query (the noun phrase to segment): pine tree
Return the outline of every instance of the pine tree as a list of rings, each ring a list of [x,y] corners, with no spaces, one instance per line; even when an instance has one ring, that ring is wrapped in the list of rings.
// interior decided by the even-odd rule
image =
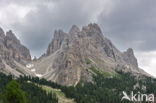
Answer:
[[[26,97],[24,91],[23,92],[20,88],[20,84],[18,83],[14,80],[13,80],[7,84],[6,91],[4,93],[3,99],[4,103],[26,103]]]

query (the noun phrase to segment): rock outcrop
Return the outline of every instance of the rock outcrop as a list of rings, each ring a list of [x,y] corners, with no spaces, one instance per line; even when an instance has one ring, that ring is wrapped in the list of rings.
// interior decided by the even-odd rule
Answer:
[[[96,74],[96,71],[102,72],[110,76],[116,75],[116,69],[125,71],[126,72],[130,72],[136,76],[145,75],[147,74],[144,71],[138,68],[137,60],[134,55],[133,50],[130,48],[126,51],[122,53],[113,45],[111,41],[104,36],[100,27],[96,24],[89,24],[88,26],[84,26],[81,30],[74,24],[67,34],[61,30],[56,30],[54,33],[53,38],[49,45],[47,51],[39,59],[31,60],[30,51],[24,46],[23,46],[12,31],[7,32],[5,36],[4,32],[0,27],[0,71],[4,71],[8,73],[11,73],[17,76],[24,74],[27,74],[33,76],[35,75],[58,83],[64,85],[75,85],[81,80],[87,82],[92,81],[92,74]]]
[[[1,27],[0,30],[0,68],[4,69],[2,70],[8,73],[16,73],[15,75],[18,75],[26,73],[27,74],[24,69],[26,64],[30,62],[31,62],[31,56],[29,51],[26,47],[22,45],[15,35],[11,30],[9,31],[5,34],[3,30],[2,29]],[[17,73],[17,69],[19,69],[18,71],[22,72],[21,73]],[[19,67],[19,64],[22,65],[22,68]],[[16,72],[11,72],[14,71]]]
[[[8,31],[10,32],[7,32],[5,38],[4,39],[4,43],[6,47],[9,51],[9,55],[12,56],[10,57],[21,63],[24,65],[29,61],[31,61],[31,56],[29,51],[26,47],[22,45],[18,39],[16,38],[15,34],[12,33],[12,31]]]
[[[4,69],[5,67],[5,65],[3,64],[1,56],[0,57],[0,69]]]
[[[131,48],[127,49],[126,53],[125,51],[124,53],[124,59],[128,64],[132,66],[132,67],[137,69],[138,67],[137,59],[136,59],[134,55],[133,50],[134,49]]]
[[[5,67],[5,66],[2,61],[2,57],[4,54],[5,49],[4,46],[4,41],[5,35],[3,30],[2,29],[1,27],[0,30],[0,69],[4,69]]]
[[[47,51],[47,55],[48,55],[55,52],[56,50],[60,49],[61,46],[65,36],[67,35],[61,30],[56,30],[54,33],[53,40],[49,45]]]
[[[84,26],[81,31],[76,25],[73,25],[71,29],[70,28],[69,33],[65,33],[61,30],[54,31],[54,35],[52,40],[48,47],[46,55],[42,57],[42,58],[38,60],[33,62],[35,68],[37,73],[42,74],[44,78],[54,81],[60,84],[67,85],[76,85],[82,78],[86,81],[91,81],[92,79],[92,75],[93,71],[89,69],[92,66],[101,71],[110,73],[111,75],[115,74],[115,68],[128,72],[131,72],[138,75],[140,73],[140,69],[138,67],[137,61],[133,53],[133,49],[128,49],[127,51],[123,53],[118,50],[112,43],[110,40],[103,36],[103,34],[100,28],[97,24],[89,24],[88,26]]]

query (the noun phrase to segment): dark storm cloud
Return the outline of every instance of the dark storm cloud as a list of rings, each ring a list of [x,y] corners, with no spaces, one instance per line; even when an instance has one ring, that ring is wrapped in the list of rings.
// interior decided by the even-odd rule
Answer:
[[[101,27],[104,33],[104,36],[109,38],[120,50],[124,50],[129,47],[135,48],[135,54],[138,59],[139,66],[152,75],[156,75],[156,67],[155,63],[156,59],[156,45],[155,47],[156,41],[156,0],[0,0],[0,26],[5,30],[12,29],[20,40],[25,45],[30,49],[32,56],[39,56],[43,54],[46,50],[48,45],[52,38],[55,29],[63,29],[66,33],[74,23],[79,26],[86,25],[91,22],[97,22]]]
[[[22,39],[22,40],[28,47],[31,51],[33,55],[37,55],[37,56],[44,52],[52,38],[52,36],[55,28],[56,29],[62,29],[67,32],[72,25],[75,24],[79,26],[89,23],[96,9],[96,6],[92,6],[92,8],[91,9],[88,5],[87,7],[88,0],[84,3],[80,2],[82,1],[74,0],[76,1],[70,0],[63,0],[65,1],[60,1],[54,2],[50,1],[44,4],[43,3],[39,3],[36,5],[36,9],[29,12],[26,16],[22,21],[18,21],[12,25],[13,28],[18,31],[19,34]]]
[[[111,38],[115,43],[116,44],[121,48],[124,49],[127,47],[132,47],[136,49],[137,50],[148,50],[148,51],[152,50],[156,50],[156,46],[153,44],[156,44],[156,39],[155,41],[156,35],[156,1],[154,0],[114,0],[112,9],[111,10],[109,13],[102,12],[98,19],[98,23],[102,26],[106,36]]]
[[[105,36],[111,39],[114,44],[121,49],[125,49],[129,47],[135,48],[135,50],[156,50],[156,46],[153,45],[156,44],[155,38],[156,38],[156,0],[0,0],[0,11],[5,8],[6,14],[6,17],[11,17],[7,19],[0,22],[8,24],[6,27],[11,27],[16,34],[21,40],[31,51],[32,55],[36,55],[38,56],[42,54],[46,49],[48,45],[52,38],[53,33],[55,29],[63,29],[66,33],[74,23],[79,26],[86,25],[91,22],[96,22],[100,25],[103,30]],[[19,7],[23,8],[30,9],[28,13],[22,18],[18,18],[17,19],[18,15],[14,15],[18,11],[8,12],[11,7],[4,8],[8,6],[13,3],[13,7],[12,8],[16,10]],[[1,14],[0,17],[1,20]]]

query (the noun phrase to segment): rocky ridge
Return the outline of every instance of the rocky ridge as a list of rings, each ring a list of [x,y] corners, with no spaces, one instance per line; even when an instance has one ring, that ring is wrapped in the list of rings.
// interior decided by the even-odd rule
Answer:
[[[98,25],[94,23],[95,24],[90,24],[86,26],[83,26],[81,30],[74,24],[67,34],[62,30],[55,30],[52,40],[49,45],[45,54],[40,57],[39,59],[31,60],[30,51],[24,46],[23,46],[13,33],[10,31],[5,34],[1,28],[0,31],[0,68],[3,68],[3,71],[11,72],[15,75],[19,76],[20,75],[25,74],[33,76],[35,75],[58,83],[64,85],[76,85],[78,82],[83,81],[88,82],[92,81],[92,74],[95,74],[95,71],[99,71],[108,75],[111,77],[115,75],[117,70],[122,70],[126,72],[130,72],[137,77],[143,75],[148,75],[143,70],[139,69],[138,64],[133,52],[133,49],[129,48],[124,52],[120,52],[112,43],[112,42],[103,35],[102,31]]]
[[[52,40],[48,47],[46,54],[43,56],[38,60],[34,62],[33,63],[37,73],[42,74],[43,78],[45,78],[64,85],[76,85],[79,81],[83,79],[85,81],[92,81],[92,75],[93,71],[88,68],[94,67],[98,70],[104,72],[106,72],[114,76],[116,68],[117,69],[122,70],[126,72],[131,72],[135,75],[139,76],[140,75],[145,75],[147,74],[140,69],[139,69],[137,61],[131,48],[127,49],[127,51],[123,53],[118,50],[112,43],[110,40],[103,36],[103,34],[100,28],[97,24],[89,24],[88,26],[84,26],[81,31],[76,25],[73,25],[71,29],[70,28],[69,33],[66,33],[61,30],[56,30],[54,33],[53,39]]]
[[[2,29],[1,27],[0,30],[0,65],[1,71],[6,73],[8,74],[10,73],[17,76],[22,75],[26,73],[27,74],[31,74],[31,75],[33,74],[25,69],[25,65],[30,62],[31,62],[31,56],[29,51],[26,47],[22,45],[15,35],[11,30],[7,32],[6,31],[6,35]]]

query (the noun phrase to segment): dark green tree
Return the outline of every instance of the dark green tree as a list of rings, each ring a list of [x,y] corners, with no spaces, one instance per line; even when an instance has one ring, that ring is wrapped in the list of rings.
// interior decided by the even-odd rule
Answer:
[[[20,84],[18,83],[14,80],[12,80],[12,81],[8,83],[6,89],[4,93],[3,100],[5,103],[26,103],[26,97],[24,91],[23,92],[20,88]]]

